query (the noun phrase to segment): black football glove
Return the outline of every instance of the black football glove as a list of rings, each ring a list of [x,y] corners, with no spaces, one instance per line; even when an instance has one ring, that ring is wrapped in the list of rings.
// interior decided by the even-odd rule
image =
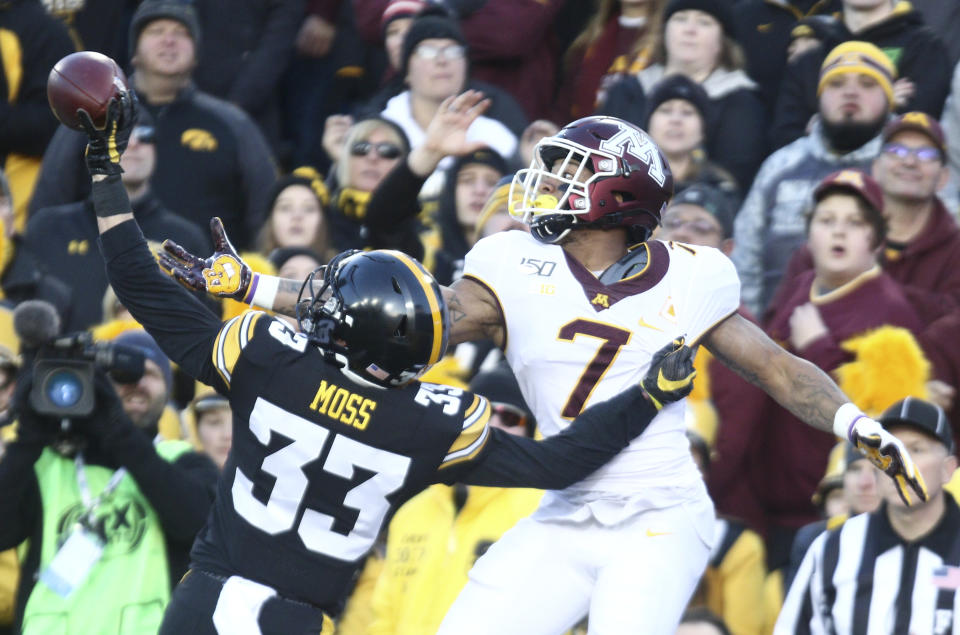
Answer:
[[[133,91],[123,91],[118,98],[111,99],[106,116],[105,124],[102,129],[95,126],[89,114],[83,109],[78,109],[77,115],[89,138],[85,159],[90,174],[110,176],[122,174],[123,170],[120,165],[120,158],[127,147],[136,117],[138,102],[136,95]]]
[[[170,240],[165,240],[158,256],[158,263],[162,270],[187,288],[205,292],[218,297],[228,297],[243,302],[248,292],[254,275],[251,269],[240,257],[226,235],[222,222],[217,216],[210,220],[210,225],[215,251],[210,257],[203,259],[188,252],[185,248]]]
[[[673,340],[654,354],[648,371],[641,383],[642,387],[658,411],[665,405],[677,401],[689,395],[693,387],[693,381],[697,373],[693,365],[693,349],[684,345],[684,337]]]

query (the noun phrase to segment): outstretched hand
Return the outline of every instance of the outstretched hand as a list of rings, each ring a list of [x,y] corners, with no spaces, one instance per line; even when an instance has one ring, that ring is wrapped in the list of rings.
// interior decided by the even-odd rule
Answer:
[[[96,127],[90,115],[82,108],[77,110],[77,115],[89,139],[85,159],[90,175],[120,175],[123,171],[120,165],[120,157],[126,149],[135,123],[138,107],[137,95],[132,91],[123,91],[118,97],[110,99],[103,128]]]
[[[468,90],[458,95],[449,97],[443,101],[427,127],[424,145],[427,149],[441,156],[462,155],[484,148],[488,145],[482,141],[468,141],[467,132],[471,124],[490,107],[491,102],[481,91]]]
[[[220,218],[215,216],[210,222],[210,227],[215,249],[212,255],[204,259],[190,253],[184,248],[171,240],[165,240],[158,256],[158,263],[162,270],[187,288],[205,292],[218,297],[224,297],[244,301],[250,289],[253,273],[249,266],[241,259],[236,250],[229,241]]]
[[[684,338],[680,337],[673,340],[654,354],[648,371],[641,383],[643,389],[658,410],[689,395],[693,388],[693,381],[697,373],[693,366],[694,358],[693,350],[684,344]]]
[[[906,505],[912,505],[911,488],[923,502],[930,498],[923,478],[902,442],[885,429],[876,421],[865,416],[860,416],[851,424],[848,438],[875,466],[893,479],[898,493]]]

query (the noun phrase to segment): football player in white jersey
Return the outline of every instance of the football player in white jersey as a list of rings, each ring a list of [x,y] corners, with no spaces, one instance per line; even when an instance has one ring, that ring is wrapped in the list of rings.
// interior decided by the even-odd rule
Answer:
[[[850,440],[894,479],[903,499],[927,498],[924,484],[903,444],[854,407],[825,372],[782,349],[753,324],[737,315],[740,284],[732,264],[718,249],[648,240],[674,190],[668,163],[652,140],[639,128],[613,117],[586,117],[539,141],[531,167],[517,172],[512,187],[513,213],[529,225],[531,232],[509,231],[480,240],[467,255],[463,277],[445,291],[452,323],[451,342],[490,338],[503,349],[545,436],[557,434],[589,403],[606,399],[642,377],[654,352],[675,336],[704,347],[809,424]],[[684,431],[684,401],[663,408],[646,432],[609,464],[567,490],[547,492],[539,509],[502,537],[474,566],[468,583],[448,613],[439,631],[442,635],[560,634],[588,613],[590,634],[672,633],[706,565],[712,539],[714,509],[690,455]],[[445,102],[427,132],[427,142],[409,155],[406,167],[418,175],[444,156],[473,150],[463,131],[486,106],[480,94],[470,91]],[[241,292],[263,308],[293,314],[301,283],[252,274],[222,239],[217,252],[206,260],[207,291],[216,294],[225,261],[248,276]]]

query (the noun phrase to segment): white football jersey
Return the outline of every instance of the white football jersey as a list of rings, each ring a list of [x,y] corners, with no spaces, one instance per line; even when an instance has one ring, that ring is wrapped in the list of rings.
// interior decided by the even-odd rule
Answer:
[[[654,353],[675,337],[682,336],[693,346],[709,329],[738,310],[740,283],[731,261],[717,249],[651,240],[635,248],[648,250],[647,266],[640,272],[607,286],[558,246],[542,244],[523,231],[497,233],[478,242],[466,256],[464,276],[487,287],[498,300],[506,329],[505,353],[544,437],[562,431],[584,407],[606,400],[641,381]],[[664,407],[644,433],[614,459],[587,478],[549,499],[565,499],[575,508],[592,501],[633,499],[629,507],[647,508],[668,506],[705,495],[702,481],[690,455],[684,424],[685,400]]]

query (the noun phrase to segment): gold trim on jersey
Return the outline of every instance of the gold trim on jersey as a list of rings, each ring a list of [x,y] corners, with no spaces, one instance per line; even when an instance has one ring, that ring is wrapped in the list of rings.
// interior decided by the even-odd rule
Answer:
[[[242,351],[252,338],[257,321],[265,314],[259,311],[249,311],[226,322],[218,334],[212,353],[212,360],[218,372],[225,383],[229,388],[233,371]]]
[[[428,300],[433,324],[434,333],[430,357],[428,364],[432,365],[438,361],[442,352],[441,348],[443,343],[443,325],[442,314],[436,292],[430,280],[425,278],[425,270],[407,255],[395,250],[384,250],[393,255],[412,271],[421,286]]]
[[[874,266],[858,275],[853,279],[842,285],[825,293],[819,294],[815,291],[815,285],[811,284],[809,296],[811,303],[818,305],[824,305],[841,298],[857,290],[858,288],[881,275],[882,269],[878,264]]]
[[[476,394],[473,402],[465,414],[462,430],[451,446],[440,466],[442,468],[475,458],[484,447],[489,437],[489,422],[491,415],[490,401]]]
[[[636,248],[643,247],[646,252],[646,263],[640,271],[636,273],[615,282],[622,282],[636,279],[646,274],[648,270],[650,270],[652,263],[652,253],[649,246],[645,242],[632,249],[628,249],[628,253],[632,251]]]

